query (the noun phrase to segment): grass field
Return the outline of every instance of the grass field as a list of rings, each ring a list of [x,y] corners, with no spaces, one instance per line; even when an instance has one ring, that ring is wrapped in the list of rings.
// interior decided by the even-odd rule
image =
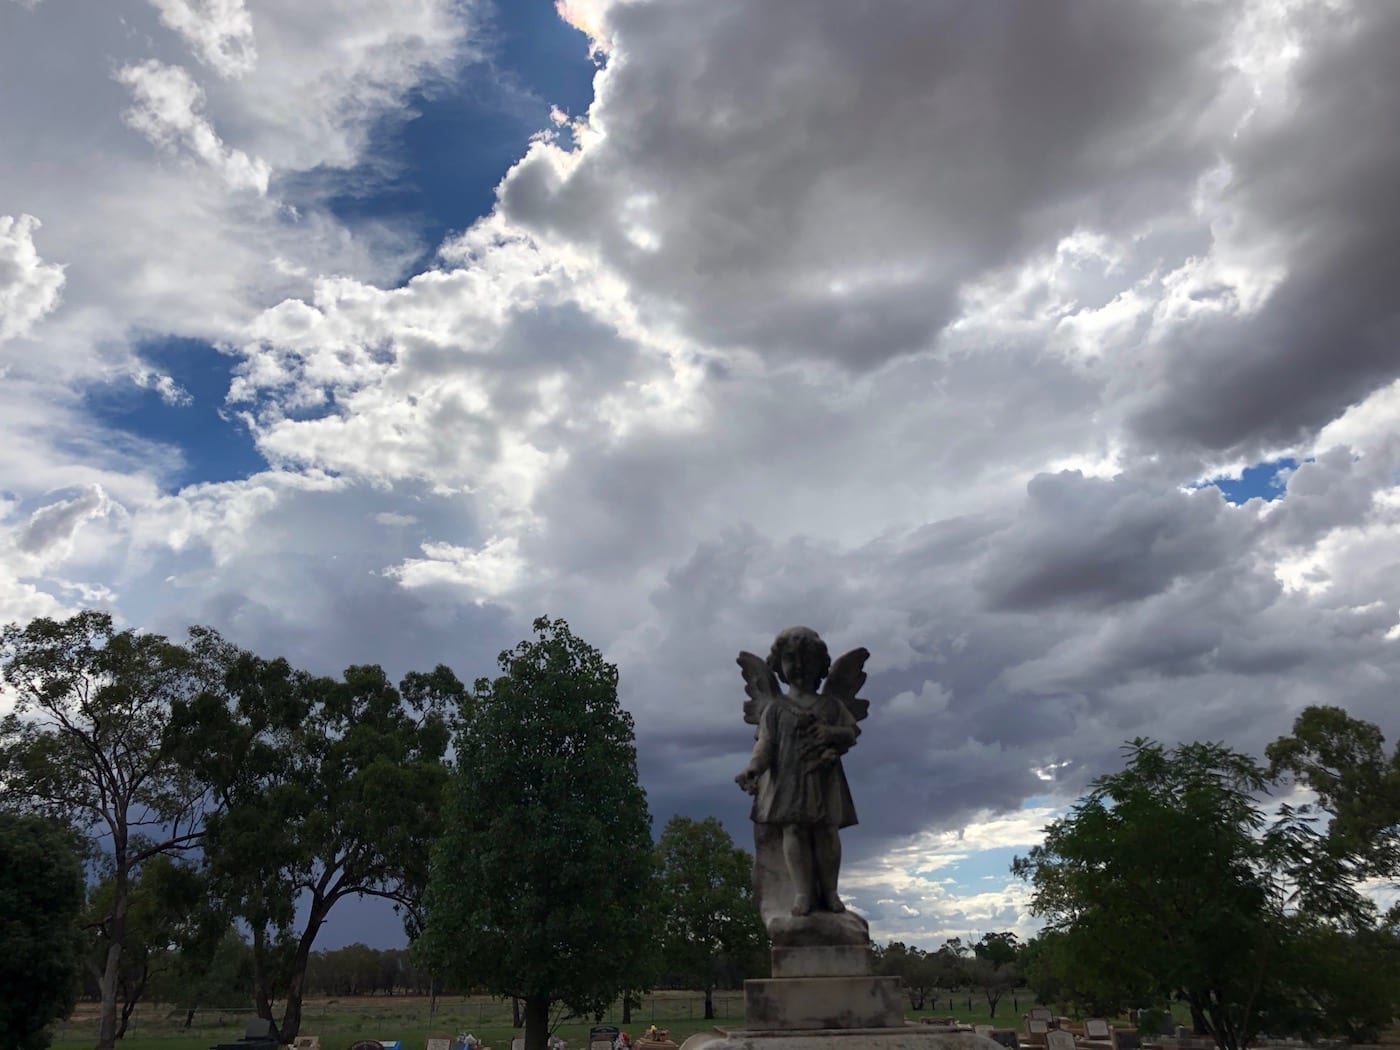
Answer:
[[[485,997],[440,997],[433,1012],[428,998],[407,996],[368,996],[306,1000],[300,1034],[320,1037],[322,1050],[346,1050],[354,1041],[365,1038],[402,1040],[403,1050],[424,1050],[427,1035],[471,1032],[495,1050],[508,1050],[513,1029],[509,1002]],[[190,1029],[183,1029],[184,1013],[159,1004],[140,1004],[125,1037],[118,1045],[123,1050],[206,1050],[216,1044],[238,1040],[254,1013],[250,1007],[199,1011]],[[675,1042],[719,1024],[740,1024],[743,1018],[743,993],[734,991],[715,993],[716,1020],[703,1021],[703,998],[698,992],[676,991],[645,996],[642,1007],[634,1010],[631,1026],[622,1026],[620,1005],[604,1017],[604,1023],[620,1025],[637,1037],[650,1023],[669,1029]],[[1019,1027],[1020,1014],[1034,1005],[1028,996],[1002,999],[994,1019],[989,1016],[985,1001],[965,996],[943,999],[924,1013],[951,1014],[968,1024],[989,1022]],[[96,1040],[97,1004],[83,1003],[55,1035],[54,1050],[89,1050]],[[591,1020],[576,1019],[560,1023],[555,1031],[574,1050],[584,1049]]]

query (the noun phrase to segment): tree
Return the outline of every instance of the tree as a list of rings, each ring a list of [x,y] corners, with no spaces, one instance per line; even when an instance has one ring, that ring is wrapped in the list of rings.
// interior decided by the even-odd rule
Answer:
[[[299,1032],[308,963],[318,932],[334,905],[348,897],[375,896],[393,901],[409,930],[417,930],[419,897],[426,882],[428,850],[440,827],[442,791],[448,773],[442,759],[450,736],[444,711],[459,700],[464,688],[448,668],[406,676],[397,690],[378,666],[350,666],[339,680],[295,670],[283,659],[267,660],[233,647],[209,631],[198,632],[210,667],[216,669],[217,686],[174,706],[170,751],[207,781],[221,806],[206,823],[205,856],[215,893],[252,932],[256,1014],[272,1022],[281,1043],[291,1043]],[[273,1002],[283,1002],[281,1018],[274,1016]]]
[[[253,1002],[253,962],[251,945],[230,926],[213,946],[199,940],[178,950],[173,966],[155,977],[151,993],[153,999],[174,1004],[186,1012],[182,1028],[190,1029],[196,1012],[202,1007],[225,1007],[236,1004]]]
[[[1022,981],[1018,964],[1022,948],[1014,932],[997,932],[987,934],[973,946],[973,957],[966,969],[970,983],[981,989],[988,1004],[990,1016],[994,1018],[999,1003],[1005,992],[1017,986]]]
[[[677,815],[666,824],[657,847],[658,855],[665,969],[667,973],[686,978],[691,987],[700,987],[704,993],[704,1019],[714,1019],[713,991],[724,974],[725,964],[732,970],[751,972],[762,963],[760,958],[767,945],[767,935],[761,923],[752,889],[752,856],[735,844],[720,822],[712,817],[699,821]]]
[[[1044,844],[1013,863],[1013,872],[1033,883],[1032,910],[1048,919],[1048,930],[1065,934],[1065,946],[1078,958],[1096,956],[1119,990],[1143,1003],[1180,995],[1223,1050],[1246,1047],[1257,1030],[1282,948],[1286,842],[1266,832],[1266,819],[1255,799],[1265,791],[1266,774],[1248,757],[1217,744],[1193,743],[1170,749],[1140,739],[1129,745],[1127,769],[1097,778],[1069,815],[1048,825]]]
[[[189,650],[160,636],[115,630],[109,614],[86,610],[62,622],[41,617],[24,626],[10,625],[0,631],[0,663],[5,681],[15,699],[15,711],[0,721],[0,777],[9,792],[31,810],[57,816],[92,833],[94,843],[107,850],[112,886],[109,911],[95,918],[107,945],[100,979],[101,1003],[97,1048],[111,1050],[117,1033],[117,986],[126,944],[130,887],[141,865],[155,857],[185,851],[198,843],[205,794],[196,777],[161,750],[171,704],[198,690],[198,667]]]
[[[923,1010],[943,973],[942,961],[933,953],[927,953],[917,947],[906,946],[902,941],[893,941],[877,951],[875,970],[880,975],[902,977],[906,996],[912,1010]]]
[[[1279,738],[1266,749],[1272,776],[1289,775],[1316,794],[1317,802],[1300,808],[1303,818],[1326,815],[1326,829],[1318,843],[1319,861],[1309,864],[1309,892],[1319,892],[1329,887],[1325,875],[1348,883],[1364,877],[1400,879],[1400,747],[1386,757],[1383,734],[1375,724],[1349,717],[1343,709],[1326,706],[1311,706],[1296,718],[1291,736]]]
[[[45,1050],[51,1041],[50,1023],[68,1015],[75,1001],[79,976],[78,919],[82,908],[84,891],[80,841],[72,830],[47,818],[0,811],[0,948],[0,1045],[17,1050]]]
[[[433,849],[424,934],[415,947],[421,959],[449,980],[525,1001],[525,1050],[545,1050],[552,1003],[585,1015],[613,1001],[625,989],[638,987],[647,939],[659,937],[647,902],[655,895],[650,824],[645,795],[638,782],[632,718],[617,703],[617,669],[571,631],[563,620],[536,619],[535,638],[499,655],[500,678],[477,680],[456,739],[457,768],[449,791],[444,832]]]
[[[208,882],[196,867],[160,854],[147,860],[129,886],[126,937],[117,976],[118,1026],[114,1038],[123,1038],[136,1005],[163,975],[178,968],[183,958],[187,966],[211,955],[231,924],[228,915],[210,902]],[[94,976],[100,981],[110,944],[101,918],[111,913],[116,880],[109,875],[89,893],[86,928],[91,934],[87,959]]]

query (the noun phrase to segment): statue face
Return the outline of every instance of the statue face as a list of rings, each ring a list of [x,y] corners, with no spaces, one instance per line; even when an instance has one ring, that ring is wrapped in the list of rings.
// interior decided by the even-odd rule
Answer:
[[[781,665],[784,679],[794,687],[809,691],[814,690],[817,682],[817,665],[804,646],[790,645],[783,650],[781,657]]]

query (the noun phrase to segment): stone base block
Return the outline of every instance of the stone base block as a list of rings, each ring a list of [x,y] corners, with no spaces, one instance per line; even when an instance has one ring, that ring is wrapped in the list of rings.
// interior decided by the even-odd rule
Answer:
[[[775,947],[771,948],[772,978],[854,976],[869,976],[873,966],[873,953],[867,945],[830,945],[807,947]]]
[[[902,982],[898,977],[852,976],[777,978],[745,981],[745,1029],[761,1030],[888,1028],[904,1026]]]
[[[898,1027],[862,1029],[799,1031],[759,1030],[747,1026],[718,1028],[691,1036],[682,1045],[681,1050],[1005,1050],[998,1044],[983,1035],[926,1025],[904,1024]]]

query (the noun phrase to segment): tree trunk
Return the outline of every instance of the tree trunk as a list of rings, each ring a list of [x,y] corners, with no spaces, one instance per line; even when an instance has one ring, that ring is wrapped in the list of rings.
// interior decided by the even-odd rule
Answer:
[[[184,1020],[183,1029],[187,1030],[191,1027],[193,1018],[196,1012],[196,1008],[192,1007],[187,1010],[185,1021]]]
[[[713,995],[713,985],[706,985],[704,989],[704,1006],[703,1019],[708,1020],[713,1020],[715,1016],[714,1012]]]
[[[550,1000],[548,996],[536,993],[525,998],[524,1023],[525,1030],[524,1050],[547,1050],[549,1034],[549,1014]]]
[[[256,1016],[271,1023],[275,1032],[277,1027],[273,1014],[271,999],[268,987],[269,978],[265,964],[266,942],[265,928],[259,923],[253,925],[253,957],[255,1004]]]
[[[314,940],[331,905],[317,898],[313,898],[305,929],[298,943],[286,992],[282,1024],[278,1028],[279,1042],[284,1045],[292,1044],[299,1033],[309,957]]]
[[[116,862],[113,887],[113,912],[107,927],[109,940],[104,969],[100,981],[101,1003],[96,1050],[113,1050],[117,1036],[117,999],[120,962],[126,936],[126,922],[129,887],[124,838],[119,832],[114,838],[114,851]]]
[[[625,1025],[632,1023],[632,1011],[635,1005],[641,1005],[638,1001],[634,999],[630,993],[624,992],[623,996],[622,1013],[622,1023]]]
[[[118,1027],[115,1038],[122,1039],[127,1032],[130,1018],[137,1004],[143,996],[149,975],[149,961],[141,967],[141,972],[134,988],[128,987],[124,989]]]
[[[517,997],[512,997],[511,1001],[512,1011],[512,1024],[513,1028],[518,1029],[523,1028],[524,1022],[522,1007],[522,1001]]]

